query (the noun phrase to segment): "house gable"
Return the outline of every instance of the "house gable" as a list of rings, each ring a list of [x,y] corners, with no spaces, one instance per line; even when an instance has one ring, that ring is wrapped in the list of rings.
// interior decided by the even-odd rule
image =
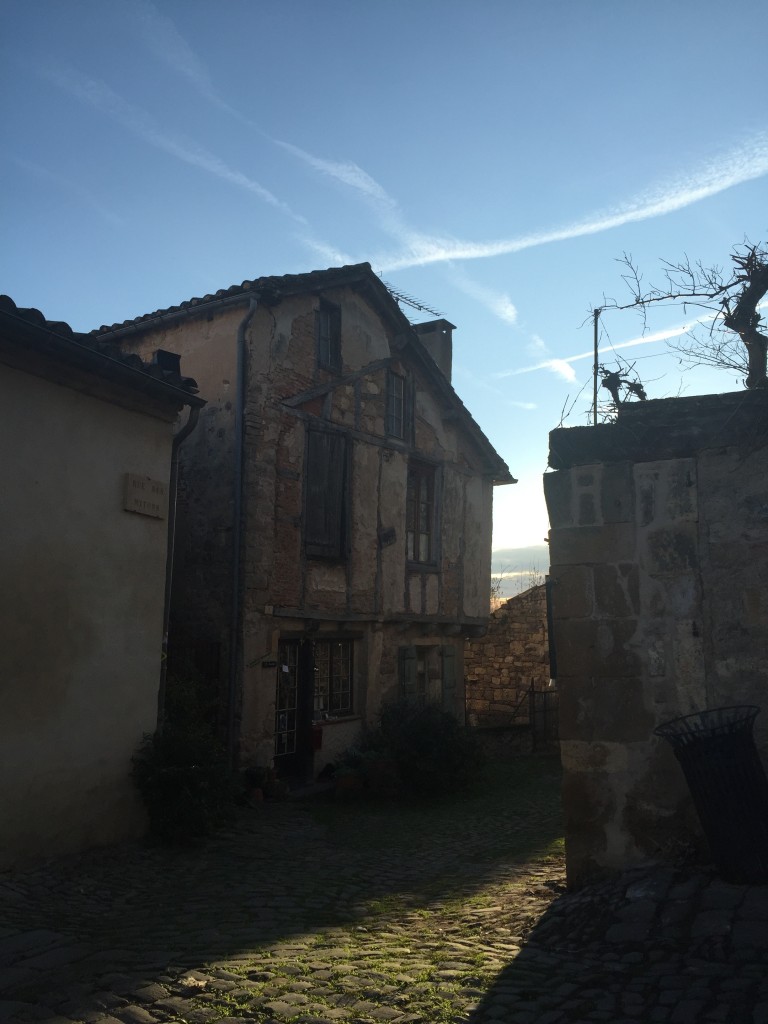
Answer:
[[[411,362],[418,371],[422,386],[446,420],[451,419],[470,437],[487,474],[499,483],[515,483],[507,467],[457,395],[443,371],[450,368],[450,360],[444,353],[435,360],[423,342],[430,334],[425,325],[412,326],[388,289],[367,263],[297,275],[259,278],[118,324],[102,327],[91,335],[103,341],[124,342],[145,332],[163,330],[187,320],[209,320],[225,309],[244,308],[254,299],[272,320],[274,346],[279,349],[280,336],[301,339],[305,352],[293,345],[290,358],[295,365],[306,368],[312,361],[317,363],[317,318],[323,303],[342,310],[340,367],[316,367],[319,375],[360,370],[363,361],[345,362],[345,348],[370,348],[367,362],[396,355]],[[280,306],[297,297],[305,299],[306,304],[302,329],[295,322],[286,336]],[[369,347],[380,331],[365,329],[376,323],[383,327],[389,343],[377,352]],[[309,386],[323,384],[316,373]],[[344,295],[345,291],[360,300],[352,303]],[[442,320],[437,324],[453,326]]]
[[[156,345],[178,350],[209,400],[199,429],[182,451],[179,545],[174,576],[179,597],[170,636],[193,651],[216,646],[221,653],[220,692],[249,757],[278,755],[300,772],[308,762],[291,762],[290,743],[307,744],[296,738],[292,716],[307,713],[306,693],[300,707],[289,707],[310,666],[352,665],[351,722],[323,725],[324,735],[353,741],[363,722],[372,720],[382,700],[399,692],[397,649],[403,645],[428,647],[433,654],[447,645],[456,653],[455,685],[445,690],[459,715],[464,714],[460,638],[466,630],[479,630],[487,622],[493,485],[513,481],[508,469],[452,389],[444,357],[441,368],[368,263],[303,275],[263,278],[96,333],[144,357]],[[438,332],[444,345],[450,341],[447,320]]]

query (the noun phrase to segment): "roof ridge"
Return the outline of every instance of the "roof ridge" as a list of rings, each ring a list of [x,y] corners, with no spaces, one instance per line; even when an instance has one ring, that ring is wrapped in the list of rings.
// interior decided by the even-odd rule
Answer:
[[[89,332],[90,336],[105,335],[133,327],[137,327],[156,319],[186,312],[214,302],[260,290],[284,288],[305,290],[315,284],[320,285],[323,279],[335,275],[342,275],[346,279],[363,273],[379,279],[368,262],[310,271],[298,274],[270,275],[245,280],[237,284],[185,300],[177,304],[162,308],[110,325],[104,325]]]

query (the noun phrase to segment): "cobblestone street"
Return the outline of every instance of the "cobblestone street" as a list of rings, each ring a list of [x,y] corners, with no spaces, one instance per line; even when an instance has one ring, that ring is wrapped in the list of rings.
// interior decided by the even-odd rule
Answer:
[[[155,1021],[303,1021],[509,1022],[534,1024],[580,1021],[760,1024],[768,1021],[768,888],[727,886],[704,871],[681,874],[665,868],[635,873],[564,896],[558,805],[558,772],[553,760],[520,759],[483,790],[433,806],[326,801],[267,803],[244,809],[233,827],[196,848],[175,851],[136,843],[62,860],[23,874],[0,877],[0,1020],[150,1024]]]

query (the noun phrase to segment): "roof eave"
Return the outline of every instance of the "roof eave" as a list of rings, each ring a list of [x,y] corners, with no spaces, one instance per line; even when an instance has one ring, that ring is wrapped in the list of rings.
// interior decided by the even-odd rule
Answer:
[[[168,381],[156,378],[146,371],[122,362],[114,356],[95,349],[73,332],[69,335],[63,332],[64,325],[52,325],[47,321],[40,324],[34,323],[22,316],[4,308],[0,313],[0,342],[21,351],[36,353],[84,372],[96,373],[101,378],[149,396],[155,400],[174,405],[178,408],[184,406],[201,407],[206,404],[204,399]]]

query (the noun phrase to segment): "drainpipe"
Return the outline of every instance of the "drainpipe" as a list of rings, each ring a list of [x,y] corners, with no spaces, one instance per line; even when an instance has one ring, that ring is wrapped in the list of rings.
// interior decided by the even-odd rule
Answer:
[[[235,711],[241,642],[242,596],[241,592],[244,485],[245,414],[247,394],[247,373],[248,367],[246,331],[258,307],[260,297],[258,293],[251,298],[248,311],[238,327],[237,336],[237,381],[235,415],[234,484],[234,502],[232,526],[233,540],[232,569],[232,582],[226,734],[227,751],[230,768],[234,769],[236,759]]]
[[[192,406],[186,423],[173,437],[170,469],[167,544],[163,621],[161,673],[158,695],[158,731],[162,730],[164,717],[167,671],[168,642],[172,586],[173,564],[175,542],[177,507],[177,493],[179,462],[179,451],[182,443],[192,432],[198,423],[201,406]]]

